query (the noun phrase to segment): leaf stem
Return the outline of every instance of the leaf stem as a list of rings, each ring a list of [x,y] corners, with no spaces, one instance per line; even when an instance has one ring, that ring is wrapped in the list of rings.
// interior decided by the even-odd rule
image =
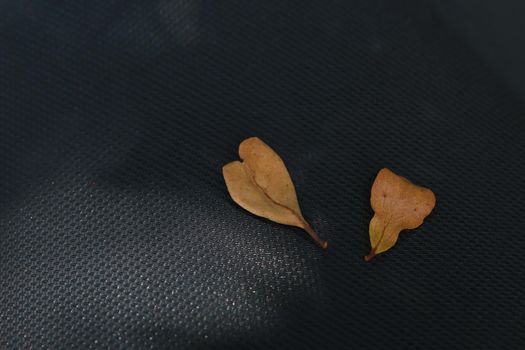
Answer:
[[[376,255],[376,249],[374,248],[372,249],[371,249],[370,253],[364,257],[364,260],[368,262],[373,259]]]
[[[304,229],[309,235],[321,248],[326,249],[327,249],[328,245],[328,243],[327,241],[320,238],[319,236],[311,226],[310,224],[305,221],[304,224]]]

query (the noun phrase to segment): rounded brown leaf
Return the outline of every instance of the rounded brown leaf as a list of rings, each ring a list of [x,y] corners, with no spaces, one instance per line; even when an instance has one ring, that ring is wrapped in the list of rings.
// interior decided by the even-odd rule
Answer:
[[[365,260],[371,260],[375,255],[383,252],[391,248],[396,242],[400,232],[405,229],[414,229],[421,225],[423,221],[431,212],[435,206],[436,200],[434,193],[429,189],[415,185],[405,178],[395,174],[389,169],[384,168],[379,171],[372,187],[371,194],[371,206],[375,213],[370,223],[369,229],[371,245],[371,253],[365,257]]]
[[[240,143],[239,154],[242,161],[234,161],[225,165],[223,169],[223,175],[230,195],[236,203],[251,213],[268,219],[278,223],[299,227],[307,231],[313,240],[323,248],[327,248],[327,242],[319,237],[302,215],[298,202],[294,185],[282,159],[270,147],[257,137],[251,137]]]

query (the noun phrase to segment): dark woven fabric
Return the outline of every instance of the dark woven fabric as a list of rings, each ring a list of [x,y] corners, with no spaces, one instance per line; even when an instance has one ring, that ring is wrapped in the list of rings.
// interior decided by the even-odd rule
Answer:
[[[0,349],[524,349],[525,339],[524,263],[525,233],[525,108],[433,10],[420,1],[216,1],[198,0],[46,1],[8,0],[0,2]],[[301,230],[278,225],[248,214],[230,200],[221,176],[221,165],[237,158],[237,143],[251,135],[260,136],[283,157],[295,183],[304,215],[331,246],[325,253],[313,244]],[[396,247],[367,264],[362,259],[368,251],[369,191],[377,171],[385,166],[436,191],[438,206],[420,229],[402,234]]]

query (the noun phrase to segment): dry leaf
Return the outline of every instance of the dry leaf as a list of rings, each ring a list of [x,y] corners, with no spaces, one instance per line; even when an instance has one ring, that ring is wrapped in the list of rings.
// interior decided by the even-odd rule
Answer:
[[[321,239],[302,215],[298,202],[294,186],[289,174],[281,158],[267,145],[257,137],[251,137],[241,142],[239,149],[239,155],[242,161],[234,161],[225,165],[223,169],[223,175],[230,195],[236,203],[251,213],[268,219],[278,223],[299,227],[305,230],[317,244],[323,248],[327,248],[327,241]]]
[[[386,251],[394,246],[401,230],[408,229],[414,229],[421,225],[423,221],[431,212],[435,205],[436,201],[434,193],[429,189],[415,185],[405,178],[397,175],[388,169],[383,168],[378,174],[372,187],[371,194],[371,205],[375,214],[370,223],[369,230],[371,246],[371,250],[364,260],[369,261],[376,255]]]

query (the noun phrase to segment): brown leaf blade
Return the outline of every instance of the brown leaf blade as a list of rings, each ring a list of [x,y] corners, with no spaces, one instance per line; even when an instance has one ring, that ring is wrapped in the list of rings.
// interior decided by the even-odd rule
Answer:
[[[251,137],[241,142],[239,149],[239,155],[242,161],[234,161],[227,164],[223,167],[223,176],[231,198],[240,206],[253,214],[266,218],[277,223],[299,227],[305,230],[317,244],[323,248],[327,248],[327,241],[321,239],[302,215],[298,202],[294,185],[284,163],[277,153],[257,137]]]
[[[375,213],[370,223],[369,228],[371,246],[371,250],[364,260],[369,261],[376,255],[385,252],[396,244],[400,231],[407,229],[414,229],[420,226],[424,220],[431,212],[435,206],[436,200],[435,195],[430,189],[415,185],[405,178],[398,175],[386,168],[382,168],[379,172],[372,187],[371,194],[371,205]]]

